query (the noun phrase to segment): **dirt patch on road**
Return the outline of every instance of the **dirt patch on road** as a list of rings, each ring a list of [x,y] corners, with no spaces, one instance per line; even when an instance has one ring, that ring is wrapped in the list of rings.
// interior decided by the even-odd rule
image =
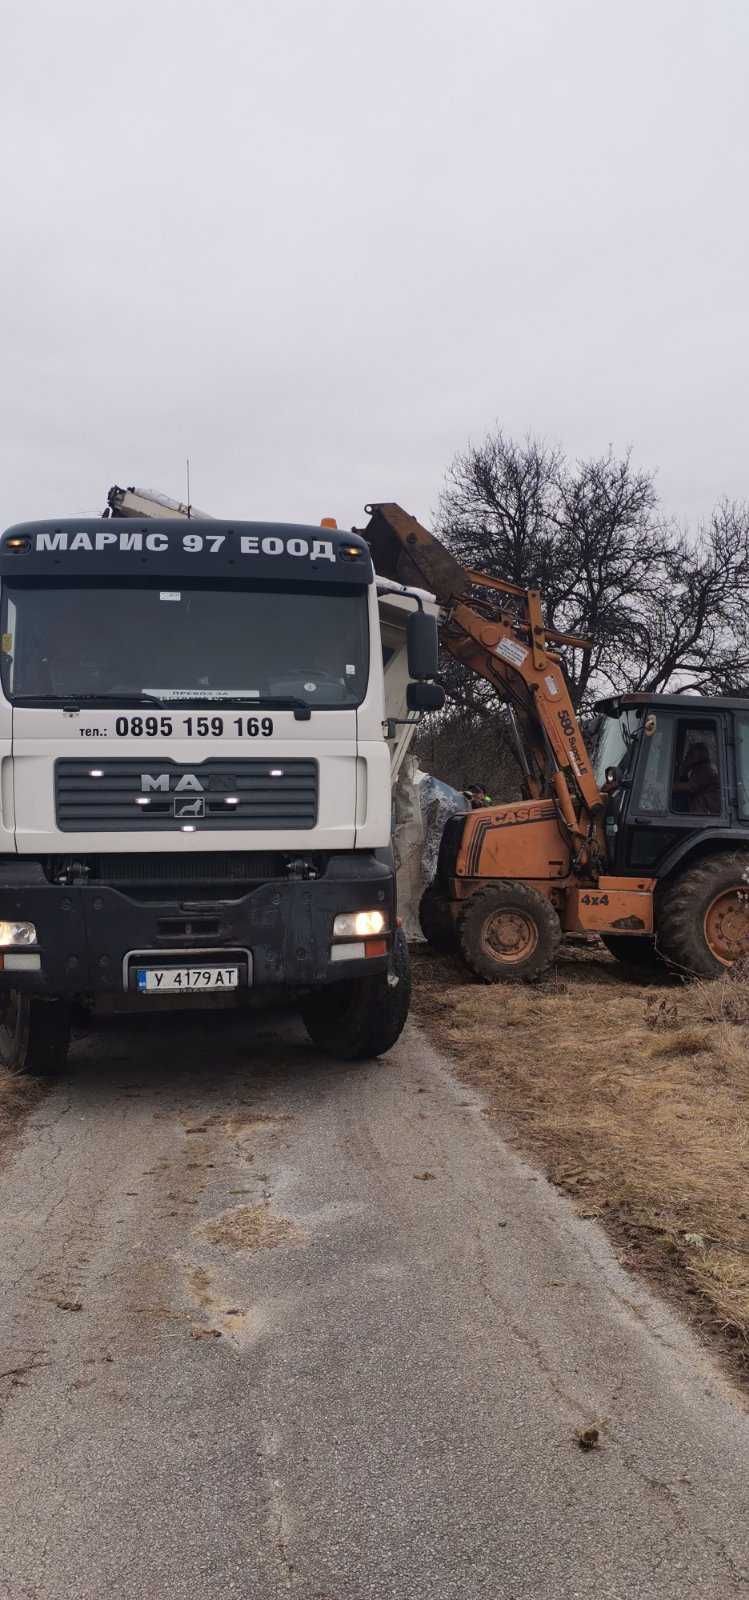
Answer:
[[[39,1101],[45,1092],[45,1084],[37,1079],[27,1078],[0,1069],[0,1144],[18,1129],[23,1118]]]
[[[539,1159],[553,1181],[577,1198],[580,1215],[600,1218],[618,1241],[624,1266],[643,1270],[676,1297],[697,1328],[714,1337],[749,1381],[749,980],[729,977],[714,984],[682,984],[635,979],[603,951],[564,950],[553,978],[536,986],[483,986],[456,961],[415,951],[415,1014],[436,1043],[455,1057],[462,1078],[480,1087],[508,1137]]]
[[[238,1111],[224,1119],[224,1126],[229,1133],[233,1135],[260,1130],[271,1131],[280,1125],[293,1121],[291,1113],[267,1113],[252,1111]]]
[[[243,1250],[257,1250],[274,1248],[284,1244],[297,1244],[302,1242],[303,1236],[292,1222],[271,1212],[267,1207],[260,1205],[235,1208],[226,1212],[203,1227],[202,1232],[211,1243]]]

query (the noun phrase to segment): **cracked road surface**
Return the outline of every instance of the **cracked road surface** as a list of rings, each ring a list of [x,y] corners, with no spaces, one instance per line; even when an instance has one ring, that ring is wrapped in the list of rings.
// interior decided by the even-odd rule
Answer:
[[[413,1029],[387,1060],[360,1068],[340,1068],[316,1057],[292,1022],[204,1014],[104,1024],[74,1047],[69,1076],[35,1111],[0,1175],[3,1292],[0,1319],[0,1600],[269,1600],[288,1594],[307,1600],[638,1600],[749,1594],[748,1454],[746,1408],[673,1316],[620,1269],[605,1238],[505,1147],[472,1098]],[[575,1441],[576,1428],[599,1426],[603,1448],[584,1454]]]

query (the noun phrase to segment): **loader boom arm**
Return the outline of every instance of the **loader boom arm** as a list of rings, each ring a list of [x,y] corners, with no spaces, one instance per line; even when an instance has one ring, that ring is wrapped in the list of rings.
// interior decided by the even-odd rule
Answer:
[[[519,711],[530,748],[532,789],[550,788],[556,797],[564,823],[574,837],[579,851],[585,855],[604,804],[570,695],[560,656],[554,645],[590,649],[590,641],[544,627],[540,591],[466,569],[437,538],[395,503],[379,503],[366,507],[371,519],[364,533],[372,549],[376,571],[384,577],[433,591],[444,613],[440,636],[444,649],[493,686],[500,697]],[[479,587],[491,592],[487,604],[474,593]]]

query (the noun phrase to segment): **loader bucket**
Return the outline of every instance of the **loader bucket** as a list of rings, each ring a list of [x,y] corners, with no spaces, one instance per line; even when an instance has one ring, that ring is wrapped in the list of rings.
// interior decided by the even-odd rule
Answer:
[[[423,588],[434,594],[442,606],[462,596],[469,587],[469,574],[437,538],[395,503],[379,503],[366,506],[371,521],[362,532],[371,549],[376,573],[382,577],[411,586]]]

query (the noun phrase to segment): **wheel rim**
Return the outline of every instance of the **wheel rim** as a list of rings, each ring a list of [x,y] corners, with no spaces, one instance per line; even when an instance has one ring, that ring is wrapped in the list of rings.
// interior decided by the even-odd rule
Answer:
[[[14,1065],[17,1058],[19,1041],[22,1028],[22,1012],[21,997],[18,991],[7,991],[0,996],[0,1060],[7,1065]]]
[[[705,915],[705,937],[710,951],[717,960],[727,966],[749,955],[749,888],[737,885],[718,894],[710,905]]]
[[[527,960],[534,952],[538,943],[538,930],[533,918],[518,910],[506,908],[493,912],[484,922],[481,941],[484,952],[491,960],[507,965],[515,965]]]

